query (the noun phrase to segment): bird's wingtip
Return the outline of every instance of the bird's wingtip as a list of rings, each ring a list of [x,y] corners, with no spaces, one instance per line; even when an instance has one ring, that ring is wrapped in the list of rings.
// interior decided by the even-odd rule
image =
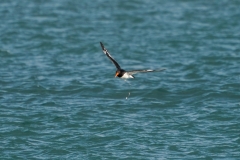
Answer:
[[[163,71],[167,69],[165,68],[161,68],[163,69],[159,69],[158,71]]]
[[[102,42],[100,42],[100,44],[103,50],[104,50],[104,46]]]

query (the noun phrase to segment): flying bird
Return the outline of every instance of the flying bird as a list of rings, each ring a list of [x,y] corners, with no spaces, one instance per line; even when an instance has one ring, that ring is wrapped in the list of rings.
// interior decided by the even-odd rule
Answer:
[[[102,48],[103,53],[111,60],[116,67],[117,69],[115,75],[115,77],[123,78],[127,79],[128,78],[134,78],[133,74],[139,73],[154,72],[159,72],[164,70],[166,69],[162,69],[152,70],[151,69],[137,70],[127,71],[121,68],[119,64],[117,62],[110,54],[104,46],[102,42],[100,42],[100,44]]]

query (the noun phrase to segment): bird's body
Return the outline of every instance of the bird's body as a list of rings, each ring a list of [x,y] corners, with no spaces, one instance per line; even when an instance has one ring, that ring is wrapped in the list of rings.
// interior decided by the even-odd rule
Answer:
[[[134,76],[130,74],[126,71],[122,69],[116,71],[116,76],[118,77],[127,79],[128,78],[134,78]]]
[[[107,57],[113,62],[117,69],[115,76],[116,77],[127,79],[128,78],[134,78],[133,74],[134,74],[142,72],[142,73],[147,72],[157,72],[165,70],[166,69],[151,70],[152,69],[142,70],[138,70],[126,71],[120,67],[120,66],[113,58],[101,42],[100,43],[100,44],[102,48],[104,55],[105,53]]]

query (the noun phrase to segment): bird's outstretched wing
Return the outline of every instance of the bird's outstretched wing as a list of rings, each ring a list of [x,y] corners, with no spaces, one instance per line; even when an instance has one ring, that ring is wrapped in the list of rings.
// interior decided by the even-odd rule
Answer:
[[[138,73],[142,73],[151,72],[159,72],[164,70],[166,69],[157,69],[155,70],[147,69],[145,70],[137,70],[127,71],[128,74],[131,75]]]
[[[107,50],[101,42],[100,43],[100,44],[104,53],[105,54],[106,54],[108,58],[112,61],[118,70],[119,70],[121,69],[120,65],[116,62]]]

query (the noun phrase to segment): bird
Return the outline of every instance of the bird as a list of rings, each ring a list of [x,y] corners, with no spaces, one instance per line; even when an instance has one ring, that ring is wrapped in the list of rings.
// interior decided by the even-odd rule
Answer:
[[[164,68],[162,69],[153,70],[149,69],[137,70],[125,71],[127,70],[122,69],[115,59],[112,57],[108,51],[104,46],[102,42],[100,42],[101,47],[103,52],[113,63],[116,67],[117,71],[116,69],[115,77],[117,77],[125,79],[132,78],[136,78],[132,75],[138,73],[154,72],[159,72],[165,70]]]

